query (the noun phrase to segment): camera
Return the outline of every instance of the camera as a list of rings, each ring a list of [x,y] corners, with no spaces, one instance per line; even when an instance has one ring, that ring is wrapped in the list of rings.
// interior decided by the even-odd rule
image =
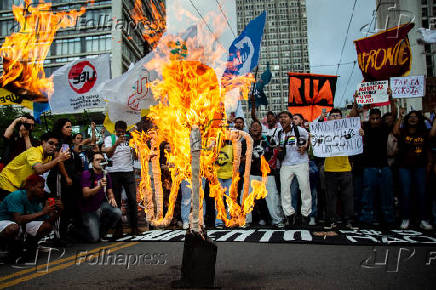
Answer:
[[[89,145],[80,145],[79,147],[79,151],[83,152],[92,150],[93,146]]]
[[[32,124],[25,122],[19,122],[18,124],[18,128],[22,127],[20,126],[23,125],[27,130],[31,130],[32,128]]]

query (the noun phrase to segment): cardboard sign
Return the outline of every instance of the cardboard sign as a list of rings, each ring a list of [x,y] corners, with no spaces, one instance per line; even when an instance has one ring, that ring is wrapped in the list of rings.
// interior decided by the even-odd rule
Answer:
[[[392,98],[404,98],[423,97],[425,94],[425,83],[424,76],[412,76],[408,77],[394,77],[390,78],[390,83],[392,91]]]
[[[347,118],[323,122],[314,122],[310,123],[310,130],[313,152],[314,156],[321,157],[344,156],[350,156],[359,154],[363,152],[363,144],[362,137],[359,133],[360,125],[360,118],[357,117],[353,118]]]
[[[387,93],[388,85],[388,81],[377,81],[373,82],[366,82],[360,83],[357,89],[358,90],[357,103],[362,105],[371,104],[384,103],[389,100],[388,91]]]

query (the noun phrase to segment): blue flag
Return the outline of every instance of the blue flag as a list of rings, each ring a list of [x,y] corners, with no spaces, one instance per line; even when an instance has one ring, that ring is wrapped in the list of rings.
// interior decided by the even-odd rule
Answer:
[[[49,102],[43,103],[34,102],[33,105],[33,114],[36,122],[38,123],[42,122],[40,120],[40,115],[41,117],[42,113],[50,110]]]
[[[237,76],[246,74],[253,70],[257,66],[259,58],[261,41],[262,39],[264,27],[266,19],[266,11],[265,11],[249,23],[241,34],[234,40],[229,48],[229,54],[227,63],[227,67],[223,74],[223,77],[231,78],[233,76]]]

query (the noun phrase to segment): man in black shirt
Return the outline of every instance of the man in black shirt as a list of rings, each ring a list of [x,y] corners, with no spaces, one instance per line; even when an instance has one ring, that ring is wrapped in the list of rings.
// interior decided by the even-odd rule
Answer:
[[[262,135],[262,124],[258,121],[253,121],[250,128],[250,134],[253,139],[253,149],[250,173],[250,185],[252,180],[262,180],[261,163],[261,158],[263,155],[267,162],[273,157],[273,149],[265,136]],[[267,192],[266,200],[268,211],[272,220],[272,225],[282,229],[284,225],[283,221],[284,219],[282,210],[280,206],[278,191],[273,173],[269,173],[266,186]],[[251,214],[248,214],[246,218],[246,224],[250,224],[252,219]],[[252,191],[251,184],[250,186],[250,192]]]
[[[375,222],[374,213],[374,200],[377,196],[379,200],[380,210],[384,223],[389,224],[394,224],[393,197],[393,181],[392,172],[387,162],[387,142],[390,129],[382,122],[380,109],[371,109],[370,112],[369,122],[365,122],[361,125],[364,130],[363,145],[363,155],[361,159],[363,170],[363,190],[361,202],[362,207],[361,212],[360,221],[367,224],[371,224]]]

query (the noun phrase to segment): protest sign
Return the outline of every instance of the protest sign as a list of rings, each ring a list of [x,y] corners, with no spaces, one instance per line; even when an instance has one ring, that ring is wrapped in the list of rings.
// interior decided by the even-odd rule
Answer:
[[[408,77],[394,77],[390,78],[390,83],[392,91],[392,98],[402,98],[423,97],[425,94],[425,85],[424,76],[412,76]]]
[[[364,82],[359,84],[358,88],[357,104],[363,104],[361,105],[370,104],[386,103],[389,99],[388,92],[387,93],[388,85],[388,81],[376,81],[374,82]]]
[[[360,118],[357,117],[353,118],[348,118],[323,122],[314,122],[310,123],[310,130],[312,147],[314,156],[321,157],[344,156],[350,156],[359,154],[363,152],[363,144],[362,137],[359,133],[360,125]]]
[[[102,95],[99,90],[100,86],[110,79],[110,58],[109,53],[96,58],[90,58],[77,60],[63,66],[53,73],[54,90],[53,94],[49,97],[50,108],[53,113],[71,113],[95,107],[103,108],[105,105]]]
[[[288,72],[289,80],[288,110],[293,114],[298,113],[302,114],[304,118],[309,121],[313,120],[321,114],[323,109],[330,111],[333,107],[334,99],[336,88],[337,77],[338,76]]]

